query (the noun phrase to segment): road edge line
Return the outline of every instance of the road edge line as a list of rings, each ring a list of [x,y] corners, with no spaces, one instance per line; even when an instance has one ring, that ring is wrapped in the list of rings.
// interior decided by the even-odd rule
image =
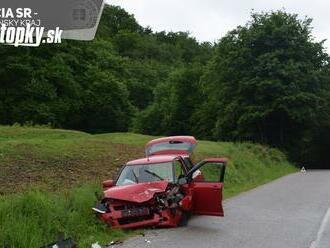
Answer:
[[[319,248],[320,243],[323,236],[325,230],[330,220],[330,205],[328,209],[322,220],[321,225],[319,229],[317,234],[317,238],[313,241],[312,242],[310,248]]]

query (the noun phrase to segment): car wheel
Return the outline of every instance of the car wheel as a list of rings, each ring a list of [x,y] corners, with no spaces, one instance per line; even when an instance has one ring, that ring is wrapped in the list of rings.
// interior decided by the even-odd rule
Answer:
[[[182,215],[178,226],[183,227],[183,226],[187,226],[189,218],[190,218],[190,213],[183,211],[182,210]]]

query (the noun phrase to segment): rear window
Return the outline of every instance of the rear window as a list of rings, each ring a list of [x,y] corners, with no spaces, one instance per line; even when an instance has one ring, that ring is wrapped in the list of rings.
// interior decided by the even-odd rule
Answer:
[[[148,153],[146,154],[153,154],[161,151],[176,150],[182,151],[186,151],[191,154],[194,149],[194,145],[190,143],[186,142],[178,141],[168,141],[170,142],[166,142],[155,144],[147,148],[146,152]]]

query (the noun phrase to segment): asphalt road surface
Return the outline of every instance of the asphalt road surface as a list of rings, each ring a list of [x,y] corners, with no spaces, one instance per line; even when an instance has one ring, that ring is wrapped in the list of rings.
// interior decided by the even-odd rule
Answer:
[[[330,170],[328,171],[309,171],[305,174],[301,173],[292,174],[225,201],[225,218],[202,216],[196,216],[191,219],[187,227],[146,231],[146,236],[133,238],[116,247],[127,248],[134,247],[167,248],[189,248],[219,247],[230,248],[330,248]]]

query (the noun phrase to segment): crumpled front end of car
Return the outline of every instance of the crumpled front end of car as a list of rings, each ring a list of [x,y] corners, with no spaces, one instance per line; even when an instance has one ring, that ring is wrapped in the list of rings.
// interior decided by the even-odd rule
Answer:
[[[101,203],[101,204],[94,208],[100,219],[110,227],[115,228],[121,228],[125,229],[130,228],[135,228],[152,226],[167,227],[175,227],[181,225],[187,216],[188,211],[191,207],[191,197],[187,194],[178,186],[169,185],[166,191],[154,194],[153,198],[145,202],[139,203],[108,198],[104,198]]]

